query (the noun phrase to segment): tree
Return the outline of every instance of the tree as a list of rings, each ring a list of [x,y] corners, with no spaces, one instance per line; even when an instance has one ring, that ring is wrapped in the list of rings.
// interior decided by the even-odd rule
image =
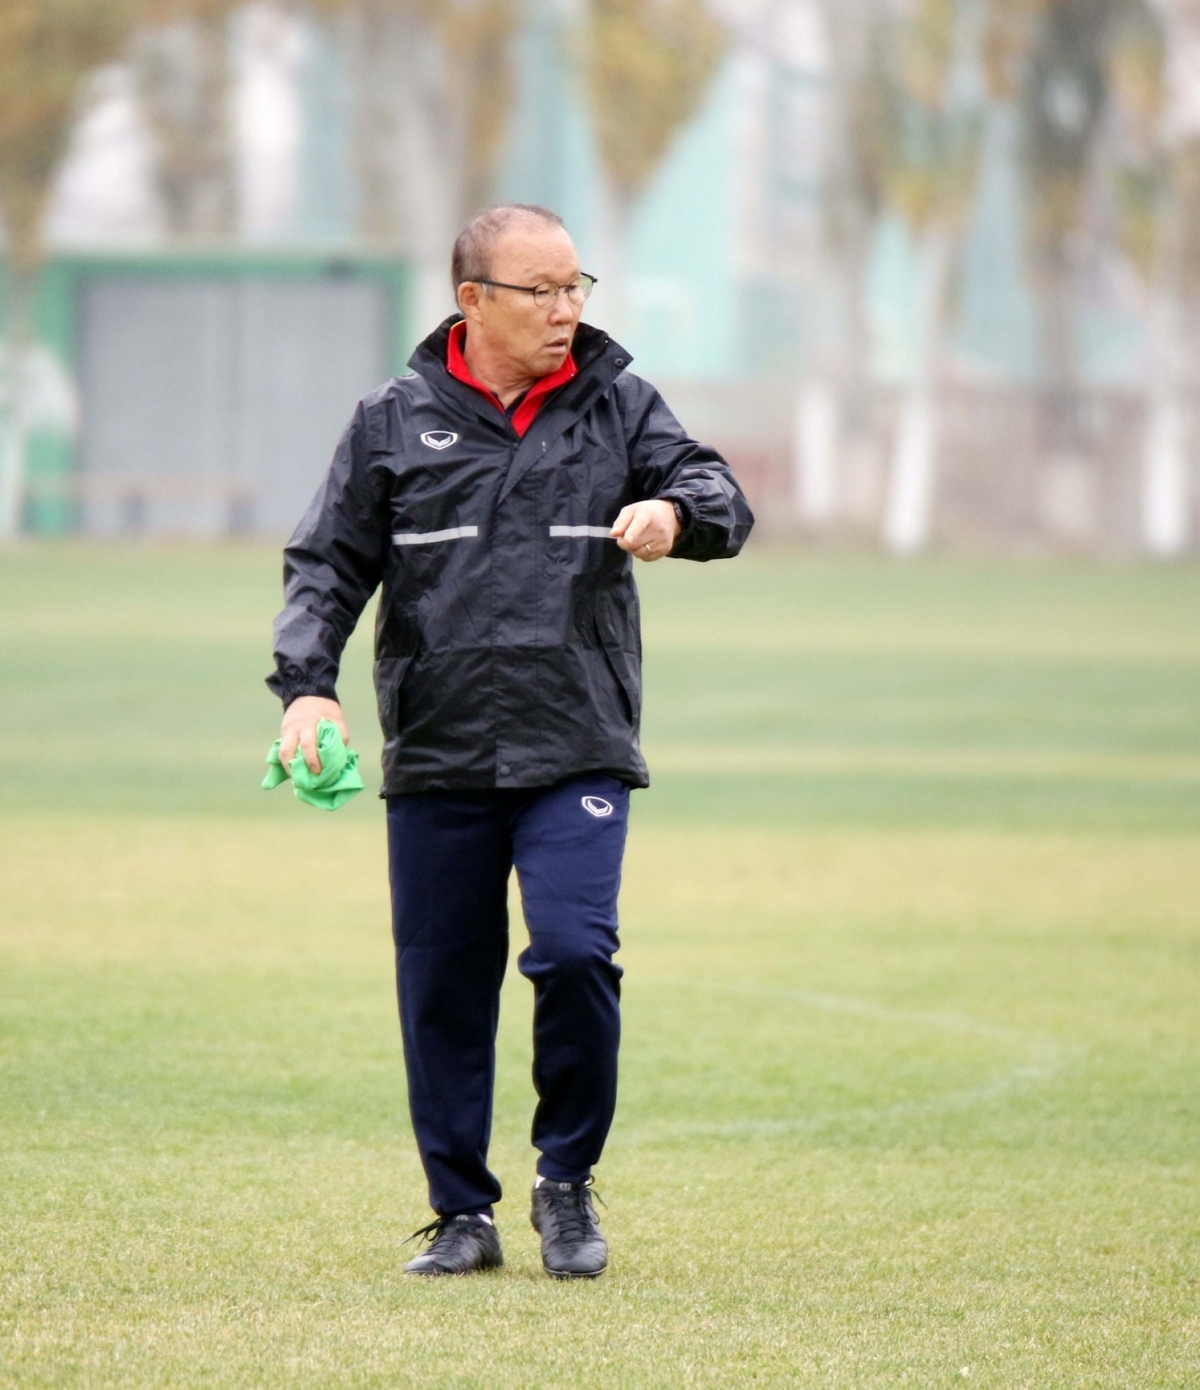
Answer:
[[[121,55],[138,23],[213,22],[232,6],[230,0],[53,0],[5,0],[0,7],[0,207],[7,236],[6,382],[0,384],[0,538],[13,536],[19,528],[29,421],[27,408],[34,352],[33,297],[36,275],[42,256],[42,223],[55,176],[66,150],[90,74]],[[207,110],[210,96],[205,92],[199,101]]]
[[[404,179],[404,144],[414,138],[437,143],[436,157],[453,182],[453,214],[456,221],[478,210],[490,200],[512,100],[511,45],[520,21],[520,0],[320,0],[323,7],[349,21],[356,111],[356,145],[366,153],[361,168],[364,204],[361,228],[369,240],[392,242],[403,236],[403,193],[421,196]]]
[[[1122,226],[1130,256],[1144,273],[1151,300],[1151,355],[1142,481],[1142,537],[1150,552],[1166,559],[1181,554],[1189,543],[1197,420],[1193,402],[1197,380],[1194,362],[1200,343],[1200,113],[1196,108],[1194,75],[1200,55],[1200,3],[1196,0],[1155,0],[1159,44],[1128,45],[1115,77],[1124,110],[1133,114],[1133,138],[1120,174]]]
[[[885,205],[885,185],[898,102],[895,86],[889,79],[887,21],[877,0],[825,0],[824,10],[831,49],[830,77],[832,115],[828,173],[825,184],[826,244],[834,253],[843,281],[846,368],[852,379],[849,396],[865,400],[870,357],[865,285],[872,236]]]
[[[133,14],[132,0],[6,0],[0,7],[0,207],[7,236],[6,381],[0,381],[0,538],[11,538],[19,528],[28,424],[26,402],[33,338],[33,284],[42,252],[41,228],[53,178],[64,154],[78,110],[84,79],[99,65],[112,60],[125,44]]]
[[[139,15],[142,24],[129,47],[141,105],[155,142],[157,183],[169,235],[207,240],[232,235],[236,229],[238,214],[230,106],[231,76],[228,25],[239,0],[141,0]]]
[[[441,24],[450,57],[452,77],[451,101],[462,107],[462,157],[463,169],[460,210],[464,220],[493,200],[496,174],[513,98],[511,47],[520,20],[520,7],[516,0],[475,0],[468,2],[442,6]]]
[[[1027,231],[1030,269],[1042,320],[1043,373],[1046,387],[1048,441],[1053,449],[1074,452],[1080,447],[1076,339],[1080,246],[1092,181],[1098,138],[1103,130],[1108,102],[1108,56],[1120,0],[1053,0],[1036,16],[1020,96],[1024,136],[1023,164],[1030,196]]]
[[[416,317],[422,321],[441,315],[447,306],[446,248],[462,221],[491,200],[512,97],[511,46],[520,20],[520,0],[313,0],[342,44],[350,74],[353,141],[360,197],[358,219],[360,235],[369,246],[409,253],[416,266]]]
[[[920,289],[913,374],[902,400],[885,501],[884,540],[891,549],[904,554],[921,550],[929,540],[936,480],[939,428],[937,388],[948,309],[961,239],[976,187],[983,120],[983,107],[964,78],[977,59],[982,35],[975,21],[978,10],[964,0],[915,0],[907,14],[899,14],[887,52],[891,57],[886,103],[893,115],[881,152],[881,180],[885,205],[907,225],[917,244]]]
[[[829,55],[824,79],[827,122],[821,181],[821,280],[832,297],[837,332],[827,335],[799,395],[797,406],[801,471],[797,473],[797,509],[809,524],[822,525],[834,520],[840,501],[840,479],[845,451],[872,447],[874,436],[874,399],[867,283],[873,240],[885,203],[885,178],[897,111],[898,94],[889,63],[890,21],[879,0],[820,0]]]
[[[1019,90],[1024,129],[1024,166],[1030,200],[1027,234],[1029,261],[1042,320],[1046,436],[1053,450],[1077,455],[1086,447],[1079,407],[1077,326],[1081,275],[1080,253],[1097,201],[1112,201],[1118,247],[1150,288],[1151,361],[1144,456],[1143,519],[1150,548],[1170,553],[1181,546],[1186,528],[1185,320],[1189,263],[1200,266],[1187,247],[1197,214],[1194,159],[1199,131],[1174,139],[1170,108],[1186,113],[1193,103],[1189,90],[1167,91],[1168,51],[1186,51],[1189,20],[1196,21],[1194,0],[1162,0],[1158,15],[1142,0],[1010,0],[1025,26],[1028,57]]]
[[[632,209],[659,167],[674,137],[696,114],[726,49],[726,34],[700,0],[591,0],[583,33],[584,69],[592,121],[610,198],[612,215],[610,264],[605,267],[613,283],[610,307],[617,322],[623,317],[622,288],[625,245]]]
[[[1023,125],[1023,167],[1030,196],[1027,231],[1028,259],[1041,311],[1050,440],[1057,448],[1078,446],[1076,319],[1078,285],[1076,248],[1095,178],[1097,144],[1107,117],[1111,59],[1121,36],[1131,32],[1144,12],[1139,0],[987,0],[980,8],[952,0],[917,0],[902,52],[900,134],[886,181],[889,202],[922,237],[925,307],[916,375],[901,410],[885,523],[885,539],[898,551],[920,549],[929,532],[937,452],[936,373],[952,264],[976,182],[983,109],[964,97],[963,71],[974,61],[971,28],[983,14],[978,53],[990,98],[1018,101]]]
[[[675,133],[694,116],[725,49],[724,32],[699,0],[591,0],[586,43],[588,56],[587,85],[601,158],[619,208],[626,214],[656,171]]]

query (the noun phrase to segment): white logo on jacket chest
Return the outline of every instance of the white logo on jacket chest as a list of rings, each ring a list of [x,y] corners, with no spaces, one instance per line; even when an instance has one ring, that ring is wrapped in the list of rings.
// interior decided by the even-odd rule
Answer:
[[[444,450],[458,441],[459,435],[455,432],[436,430],[423,433],[420,437],[422,443],[431,448],[438,451]]]

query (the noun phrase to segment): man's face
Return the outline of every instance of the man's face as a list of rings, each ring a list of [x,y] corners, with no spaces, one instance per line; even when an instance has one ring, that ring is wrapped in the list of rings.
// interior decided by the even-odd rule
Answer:
[[[560,293],[551,307],[539,307],[532,296],[507,289],[465,285],[460,288],[460,304],[467,317],[469,341],[507,363],[514,376],[543,377],[558,369],[569,354],[583,305],[572,304],[565,293]],[[489,278],[512,285],[533,287],[544,282],[567,286],[578,277],[580,269],[574,245],[564,229],[540,224],[518,222],[503,232],[493,249]]]

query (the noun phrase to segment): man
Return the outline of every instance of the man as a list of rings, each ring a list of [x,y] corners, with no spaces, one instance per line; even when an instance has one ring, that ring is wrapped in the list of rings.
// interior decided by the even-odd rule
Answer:
[[[606,1268],[608,1254],[588,1188],[614,1113],[619,1029],[616,909],[630,789],[649,784],[638,742],[641,697],[639,615],[630,559],[713,559],[738,553],[754,519],[720,455],[688,438],[652,387],[625,371],[629,354],[579,317],[592,285],[558,216],[544,209],[507,205],[476,216],[455,242],[451,272],[459,310],[418,347],[410,363],[415,375],[394,380],[361,401],[323,484],[285,551],[286,606],[276,623],[276,671],[267,682],[284,701],[281,756],[286,767],[298,746],[315,772],[317,722],[331,718],[348,738],[335,687],[342,650],[368,598],[381,583],[374,675],[385,741],[383,758],[399,1005],[412,1121],[435,1214],[429,1247],[405,1267],[413,1274],[465,1273],[503,1264],[492,1212],[502,1188],[487,1166],[499,997],[508,951],[507,882],[515,865],[530,939],[518,967],[534,984],[534,1145],[539,1151],[532,1212],[548,1274],[594,1278]]]

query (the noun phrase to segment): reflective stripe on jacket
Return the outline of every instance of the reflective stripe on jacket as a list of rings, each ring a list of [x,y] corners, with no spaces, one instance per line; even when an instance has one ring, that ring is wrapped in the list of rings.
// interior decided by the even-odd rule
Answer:
[[[703,561],[737,554],[754,520],[728,465],[715,451],[689,438],[653,387],[625,370],[629,355],[599,330],[580,324],[573,348],[579,374],[550,397],[521,439],[503,413],[446,371],[446,343],[453,316],[420,346],[409,361],[415,375],[394,379],[361,402],[336,451],[331,468],[285,550],[285,607],[275,623],[276,670],[267,682],[286,704],[305,693],[335,698],[341,652],[371,594],[382,584],[376,631],[375,683],[383,732],[383,794],[449,789],[543,786],[592,770],[610,773],[638,787],[649,782],[638,739],[641,704],[641,642],[632,560],[607,534],[620,509],[631,501],[658,497],[678,502],[688,519],[671,555]]]

